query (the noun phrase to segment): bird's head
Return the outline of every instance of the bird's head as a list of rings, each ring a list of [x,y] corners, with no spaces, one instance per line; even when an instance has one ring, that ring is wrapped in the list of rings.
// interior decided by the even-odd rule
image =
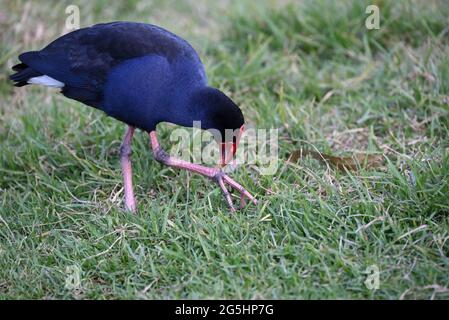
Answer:
[[[194,95],[194,99],[193,104],[201,121],[201,127],[204,129],[215,129],[218,134],[214,136],[221,149],[221,161],[220,165],[224,166],[232,160],[236,152],[242,134],[244,129],[244,118],[241,109],[226,95],[218,89],[208,87],[202,89]]]

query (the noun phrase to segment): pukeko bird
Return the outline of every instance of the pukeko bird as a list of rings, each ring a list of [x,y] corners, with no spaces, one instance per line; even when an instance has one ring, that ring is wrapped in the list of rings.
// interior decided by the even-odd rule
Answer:
[[[241,193],[241,207],[245,202],[245,196],[255,203],[256,199],[240,185],[223,172],[220,167],[225,164],[234,156],[239,138],[244,126],[244,118],[240,108],[220,90],[208,86],[204,67],[196,52],[186,40],[160,27],[149,24],[130,22],[110,22],[76,30],[60,37],[41,50],[22,53],[19,57],[20,63],[11,68],[17,72],[9,77],[18,87],[30,84],[38,84],[46,86],[60,88],[62,95],[103,111],[108,115],[126,124],[127,128],[120,150],[120,161],[124,179],[125,205],[128,210],[135,211],[136,207],[132,185],[131,152],[131,141],[136,127],[149,134],[152,149],[155,159],[162,164],[198,173],[216,181],[223,192],[231,211],[235,210],[227,185]],[[221,134],[220,142],[222,163],[219,167],[208,167],[174,158],[164,151],[157,140],[156,127],[159,122],[168,122],[187,127],[192,127],[194,121],[200,121],[202,129],[217,129]],[[230,128],[238,133],[230,138],[224,133]]]

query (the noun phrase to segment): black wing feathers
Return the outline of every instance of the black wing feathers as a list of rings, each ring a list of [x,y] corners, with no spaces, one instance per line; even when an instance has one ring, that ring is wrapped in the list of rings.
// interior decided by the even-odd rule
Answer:
[[[181,55],[187,55],[198,59],[194,50],[186,41],[164,29],[149,24],[126,22],[113,22],[104,24],[98,24],[91,27],[80,29],[67,34],[57,39],[40,51],[23,53],[19,57],[22,63],[15,66],[17,73],[10,77],[18,86],[25,85],[29,77],[45,74],[65,84],[62,93],[68,97],[99,108],[102,97],[103,87],[112,68],[125,60],[152,54],[160,55],[170,61]]]
[[[9,77],[14,83],[15,81],[14,86],[19,87],[21,87],[27,85],[30,78],[41,76],[42,74],[30,68],[25,64],[24,63],[20,63],[12,67],[12,69],[17,72]]]

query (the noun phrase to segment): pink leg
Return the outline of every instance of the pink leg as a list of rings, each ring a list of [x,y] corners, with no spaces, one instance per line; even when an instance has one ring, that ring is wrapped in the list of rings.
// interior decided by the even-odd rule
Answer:
[[[219,168],[212,168],[192,163],[182,160],[170,157],[161,147],[157,139],[156,131],[152,131],[149,133],[152,149],[156,160],[166,165],[195,172],[210,178],[216,180],[223,192],[230,209],[234,212],[235,210],[229,191],[226,187],[226,183],[241,193],[241,206],[245,204],[244,198],[245,196],[251,200],[255,204],[257,204],[257,200],[247,191],[243,187],[221,171]]]
[[[134,128],[128,125],[127,131],[124,137],[120,150],[120,159],[124,182],[125,202],[125,208],[131,212],[135,212],[136,207],[132,183],[132,172],[130,156],[131,154],[131,142],[134,132]]]

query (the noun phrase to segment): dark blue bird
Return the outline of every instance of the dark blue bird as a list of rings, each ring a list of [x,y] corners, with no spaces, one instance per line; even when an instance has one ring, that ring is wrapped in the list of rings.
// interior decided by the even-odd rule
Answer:
[[[162,28],[150,24],[127,22],[113,22],[76,30],[57,39],[40,51],[25,52],[19,55],[20,63],[12,67],[16,73],[10,76],[17,86],[36,84],[60,88],[63,95],[98,109],[128,125],[121,149],[121,163],[124,179],[126,209],[135,210],[130,157],[132,136],[136,127],[145,131],[149,134],[155,159],[163,164],[196,172],[216,180],[221,188],[232,211],[234,207],[226,184],[239,191],[243,205],[245,196],[256,203],[255,199],[240,185],[226,175],[218,168],[211,168],[170,157],[159,145],[155,132],[158,122],[168,122],[189,127],[196,121],[200,121],[202,129],[216,129],[220,134],[222,165],[226,164],[234,156],[240,135],[243,130],[244,118],[240,108],[220,90],[208,86],[204,67],[196,52],[188,42],[176,35]],[[238,132],[233,136],[225,135],[225,129]]]

